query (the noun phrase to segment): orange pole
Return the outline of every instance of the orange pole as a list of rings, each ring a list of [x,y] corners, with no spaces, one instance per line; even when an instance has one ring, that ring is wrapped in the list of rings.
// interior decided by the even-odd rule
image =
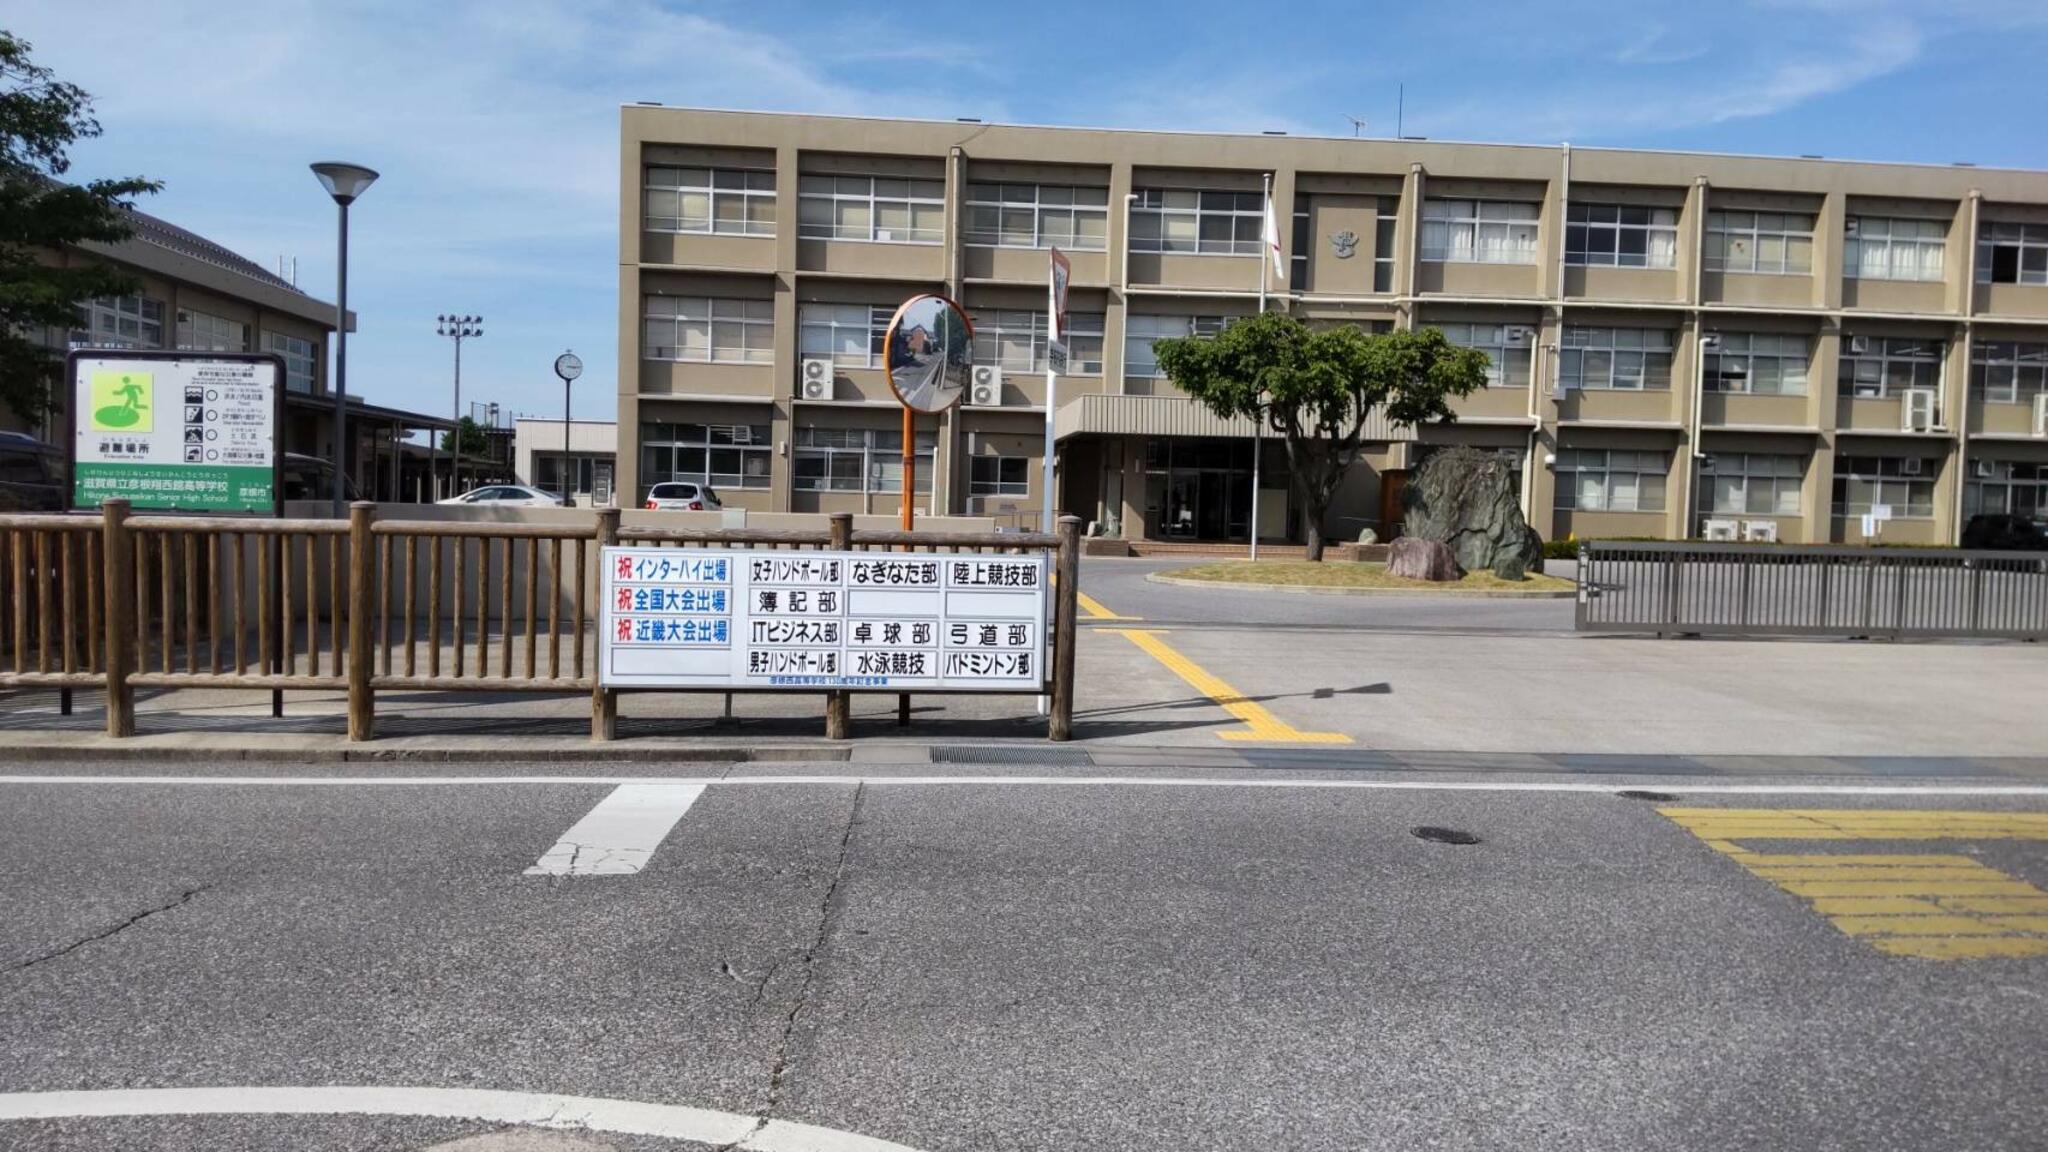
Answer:
[[[914,527],[914,475],[915,463],[914,440],[915,411],[907,403],[903,407],[902,432],[902,454],[901,529],[910,532]]]

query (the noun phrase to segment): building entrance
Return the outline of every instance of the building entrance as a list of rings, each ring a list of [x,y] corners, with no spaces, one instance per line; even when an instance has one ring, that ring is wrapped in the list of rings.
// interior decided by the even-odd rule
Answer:
[[[1252,476],[1250,442],[1224,439],[1158,439],[1146,443],[1146,538],[1201,541],[1247,540],[1249,530]]]

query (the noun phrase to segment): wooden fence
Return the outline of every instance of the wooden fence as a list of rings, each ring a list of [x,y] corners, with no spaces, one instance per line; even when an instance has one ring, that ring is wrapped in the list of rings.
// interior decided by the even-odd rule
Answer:
[[[126,501],[107,501],[99,515],[0,515],[0,688],[105,689],[108,735],[133,736],[135,688],[269,689],[347,691],[350,740],[373,738],[377,690],[590,693],[592,739],[615,737],[618,690],[603,687],[597,675],[597,563],[601,547],[623,543],[658,547],[1053,554],[1056,576],[1048,735],[1066,741],[1071,733],[1080,521],[1063,517],[1055,534],[853,531],[850,514],[833,515],[826,531],[621,528],[617,509],[597,512],[595,531],[553,525],[377,520],[371,503],[354,504],[346,521],[131,515]],[[843,740],[850,730],[850,690],[826,691],[826,735]],[[908,720],[908,693],[882,688],[899,696],[899,719]]]

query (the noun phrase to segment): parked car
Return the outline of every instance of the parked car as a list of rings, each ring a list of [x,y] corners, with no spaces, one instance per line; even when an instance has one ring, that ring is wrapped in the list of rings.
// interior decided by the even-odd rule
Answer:
[[[561,507],[565,504],[561,497],[541,489],[525,485],[509,484],[494,484],[482,486],[457,496],[437,501],[442,505],[484,505],[498,507]]]
[[[42,442],[25,433],[6,431],[0,433],[0,512],[53,512],[62,510],[64,501],[64,454],[58,447]]]
[[[335,468],[329,461],[300,453],[286,453],[282,467],[282,498],[287,501],[322,501],[331,499]],[[351,478],[343,476],[344,500],[355,501],[362,498],[358,489]]]
[[[2023,516],[2008,514],[1978,514],[1968,520],[1961,535],[1960,545],[1966,549],[2034,551],[2048,551],[2048,524]]]
[[[653,485],[644,506],[649,510],[688,511],[719,511],[723,509],[722,501],[710,486],[686,482],[661,482]]]

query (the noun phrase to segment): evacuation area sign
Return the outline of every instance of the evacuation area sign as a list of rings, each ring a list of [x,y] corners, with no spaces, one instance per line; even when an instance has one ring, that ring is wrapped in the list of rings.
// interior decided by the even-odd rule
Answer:
[[[604,549],[600,679],[608,687],[756,688],[852,688],[1040,692],[1046,675],[1047,564],[1044,556],[889,555],[859,552],[729,550],[614,547]]]
[[[70,359],[73,405],[72,504],[89,509],[111,498],[127,498],[135,508],[214,512],[271,512],[276,508],[278,399],[283,370],[275,357],[142,354],[96,351],[75,353]]]

